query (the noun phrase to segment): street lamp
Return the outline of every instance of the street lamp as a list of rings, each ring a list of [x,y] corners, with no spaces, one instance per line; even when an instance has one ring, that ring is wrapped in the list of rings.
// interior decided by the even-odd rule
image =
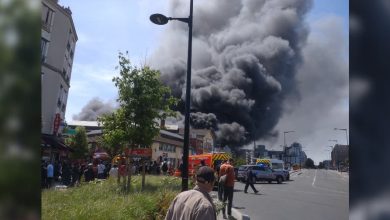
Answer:
[[[334,130],[342,130],[346,132],[346,137],[347,145],[349,145],[348,136],[348,134],[347,129],[343,128],[342,129],[338,128],[334,128]]]
[[[330,160],[332,163],[332,158],[333,146],[327,146],[331,148],[330,155]]]
[[[286,149],[287,145],[286,144],[286,134],[289,133],[296,132],[292,130],[290,131],[286,131],[282,132],[284,133],[284,146],[285,148],[284,149],[286,158],[287,158],[287,154]],[[291,157],[289,157],[289,163],[291,163]]]
[[[185,112],[185,126],[184,135],[183,158],[182,181],[182,191],[188,190],[188,165],[189,143],[189,133],[190,111],[190,101],[191,79],[191,71],[192,49],[192,37],[193,15],[193,0],[190,0],[190,14],[188,18],[175,18],[167,17],[161,14],[154,14],[150,16],[150,21],[158,25],[162,25],[167,24],[169,20],[177,20],[188,24],[189,29],[188,46],[187,74],[186,85],[186,89]]]
[[[289,133],[296,132],[292,130],[293,131],[284,131],[284,146],[286,147],[287,146],[286,143],[286,134]]]

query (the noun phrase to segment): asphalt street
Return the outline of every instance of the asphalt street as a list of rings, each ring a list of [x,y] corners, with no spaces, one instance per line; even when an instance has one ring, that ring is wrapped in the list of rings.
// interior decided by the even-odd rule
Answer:
[[[233,201],[233,206],[241,212],[250,216],[251,219],[258,220],[295,220],[340,220],[349,218],[349,177],[336,171],[328,170],[302,170],[291,175],[291,180],[279,184],[273,183],[269,184],[265,182],[255,184],[255,187],[261,192],[255,195],[250,187],[247,194],[243,193],[245,183],[235,182],[235,191]]]

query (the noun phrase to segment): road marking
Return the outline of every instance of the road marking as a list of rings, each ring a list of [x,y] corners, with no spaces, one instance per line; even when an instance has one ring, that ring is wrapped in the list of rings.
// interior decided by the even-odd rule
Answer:
[[[315,172],[315,176],[313,180],[312,185],[314,188],[314,184],[316,179],[317,169]]]

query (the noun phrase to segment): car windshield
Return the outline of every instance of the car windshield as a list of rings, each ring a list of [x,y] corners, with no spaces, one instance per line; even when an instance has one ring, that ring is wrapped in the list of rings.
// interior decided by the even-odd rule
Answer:
[[[283,164],[281,163],[273,163],[272,165],[272,169],[283,169]]]
[[[240,171],[245,170],[249,167],[245,166],[240,166],[238,170],[242,170]]]

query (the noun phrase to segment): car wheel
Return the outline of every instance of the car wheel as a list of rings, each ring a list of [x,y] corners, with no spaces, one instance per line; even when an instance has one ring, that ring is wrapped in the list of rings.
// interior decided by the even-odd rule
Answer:
[[[280,176],[278,176],[276,180],[278,184],[281,184],[282,182],[282,177]]]
[[[268,180],[268,183],[271,184],[273,182],[270,180]]]

